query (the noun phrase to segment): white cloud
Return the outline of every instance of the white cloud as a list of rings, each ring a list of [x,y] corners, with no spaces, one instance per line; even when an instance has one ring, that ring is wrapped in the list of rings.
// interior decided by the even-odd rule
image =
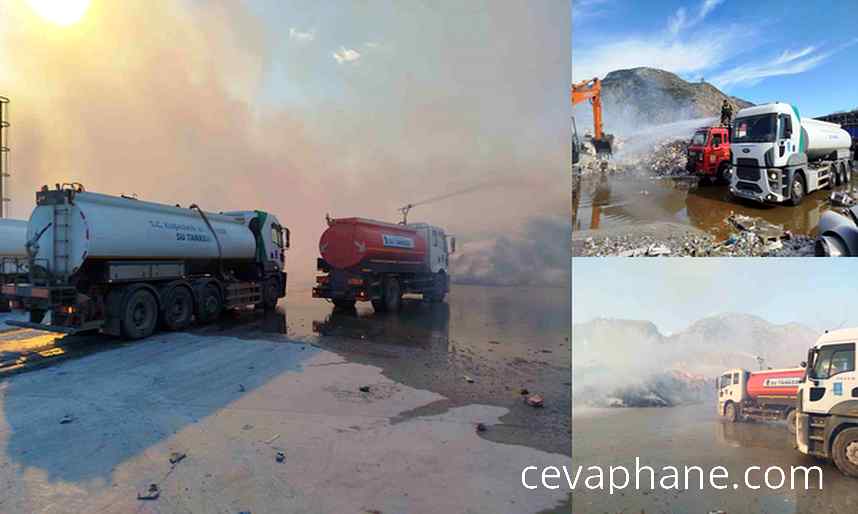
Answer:
[[[673,35],[677,35],[682,31],[692,28],[704,20],[708,14],[712,11],[725,0],[704,0],[695,16],[689,19],[687,11],[684,7],[678,8],[674,15],[669,18],[668,23],[668,32]]]
[[[601,16],[607,12],[606,7],[615,0],[572,0],[572,19],[573,23],[579,22],[585,19]]]
[[[306,42],[311,41],[315,39],[315,30],[305,31],[301,31],[293,27],[289,31],[289,38],[294,41],[301,42]]]
[[[338,51],[332,53],[333,58],[340,64],[351,62],[355,62],[361,58],[361,53],[356,50],[344,47],[340,47]]]
[[[769,77],[798,74],[814,69],[833,55],[857,43],[858,38],[840,46],[823,52],[816,46],[808,46],[799,50],[789,50],[782,52],[778,57],[737,66],[723,72],[714,77],[711,82],[719,87],[724,87],[736,84],[743,84],[752,86]]]

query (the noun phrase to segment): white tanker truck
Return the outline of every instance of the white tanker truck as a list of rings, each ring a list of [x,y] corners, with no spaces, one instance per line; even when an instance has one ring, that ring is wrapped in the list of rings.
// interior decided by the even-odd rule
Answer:
[[[89,192],[78,184],[65,184],[52,189],[45,186],[36,193],[36,206],[28,222],[26,247],[29,268],[27,279],[2,286],[2,292],[30,312],[30,322],[6,322],[13,325],[68,333],[95,330],[132,339],[148,337],[159,325],[175,331],[185,328],[195,319],[202,323],[213,320],[225,309],[254,305],[271,309],[285,294],[284,254],[289,245],[288,229],[282,227],[275,216],[261,211],[241,211],[216,214],[203,211],[194,205],[184,208]],[[50,324],[42,323],[49,312]]]
[[[742,109],[738,112],[734,121],[731,141],[733,173],[729,190],[733,196],[761,202],[777,203],[788,202],[792,205],[798,205],[807,193],[851,181],[851,162],[849,158],[851,139],[848,133],[837,124],[801,117],[795,107],[786,103],[776,102]]]
[[[27,222],[23,220],[5,219],[0,219],[0,285],[17,280],[21,276],[26,273],[26,244]],[[0,294],[0,312],[9,312],[9,299]]]

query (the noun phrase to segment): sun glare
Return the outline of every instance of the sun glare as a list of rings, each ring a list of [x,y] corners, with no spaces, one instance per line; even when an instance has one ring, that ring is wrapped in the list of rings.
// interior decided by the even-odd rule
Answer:
[[[84,16],[90,3],[90,0],[28,0],[33,10],[43,18],[51,22],[59,25],[66,26],[76,23]]]

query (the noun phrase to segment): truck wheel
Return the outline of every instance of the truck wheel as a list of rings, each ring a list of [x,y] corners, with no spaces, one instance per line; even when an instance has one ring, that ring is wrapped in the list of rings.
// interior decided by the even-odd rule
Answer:
[[[803,178],[800,174],[795,174],[790,185],[790,190],[791,192],[789,204],[793,206],[796,206],[800,204],[806,191],[806,186]]]
[[[843,184],[847,184],[851,182],[851,175],[848,165],[842,162],[841,166],[843,179]]]
[[[785,418],[788,430],[792,434],[796,434],[796,418],[797,414],[795,409],[791,409],[788,413]]]
[[[829,185],[828,189],[832,189],[842,184],[842,178],[839,167],[835,164],[829,165]]]
[[[279,279],[272,277],[265,280],[263,284],[262,299],[262,307],[266,310],[270,311],[275,309],[279,299],[280,288]]]
[[[835,464],[840,471],[846,475],[852,477],[858,477],[858,427],[853,427],[842,430],[836,437],[832,449],[832,456]]]
[[[385,310],[393,312],[398,311],[401,305],[401,299],[402,295],[400,285],[398,280],[394,278],[390,278],[385,283],[384,296]]]
[[[200,300],[198,305],[196,314],[198,322],[202,324],[212,322],[220,317],[223,307],[220,291],[215,284],[211,283],[205,285],[200,295]]]
[[[725,410],[725,417],[729,422],[734,423],[738,420],[738,412],[735,404],[731,402],[726,405]]]
[[[333,302],[335,309],[346,311],[355,310],[356,300],[346,300],[340,299],[338,300],[333,300]]]
[[[148,289],[140,288],[133,291],[126,299],[122,311],[121,324],[122,334],[127,338],[133,340],[144,338],[150,336],[155,330],[158,319],[158,309],[157,302],[153,294]]]
[[[166,329],[176,331],[183,330],[190,326],[193,319],[193,311],[194,305],[192,292],[186,287],[182,285],[178,285],[169,288],[162,296],[162,310],[161,314],[162,324]]]
[[[730,171],[731,167],[729,163],[723,162],[719,168],[717,175],[717,180],[723,184],[729,184],[730,180]]]

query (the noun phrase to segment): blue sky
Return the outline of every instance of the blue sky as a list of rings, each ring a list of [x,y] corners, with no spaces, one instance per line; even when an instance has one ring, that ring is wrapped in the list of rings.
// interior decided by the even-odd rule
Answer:
[[[764,0],[753,2],[734,0],[573,0],[573,77],[575,81],[604,75],[615,69],[649,66],[671,71],[688,80],[705,79],[730,94],[758,103],[780,100],[796,104],[804,115],[816,116],[858,107],[858,21],[858,0],[802,1]]]
[[[858,325],[856,294],[858,290],[858,274],[851,259],[773,258],[761,259],[727,258],[667,259],[573,258],[572,271],[572,323],[582,323],[598,317],[653,321],[663,333],[675,332],[704,317],[729,312],[755,315],[774,323],[798,322],[819,331]]]

